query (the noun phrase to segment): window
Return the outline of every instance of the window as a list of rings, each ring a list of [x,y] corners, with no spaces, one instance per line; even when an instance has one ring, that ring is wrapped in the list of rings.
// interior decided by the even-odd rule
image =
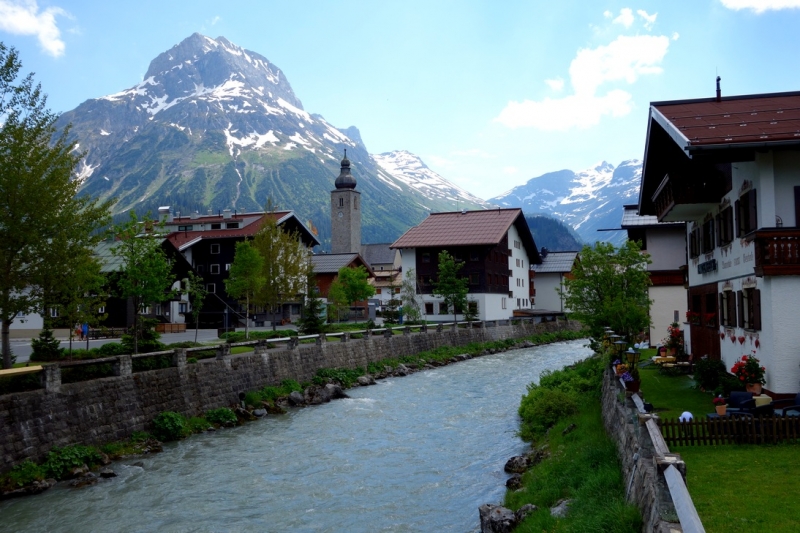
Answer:
[[[215,289],[215,284],[213,283],[209,284],[207,284],[206,289],[209,294],[213,294],[216,292]]]
[[[354,210],[358,210],[359,206],[359,198],[360,197],[356,196],[354,198]]]
[[[211,223],[210,225],[210,229],[213,230],[217,230],[221,229],[221,223]]]
[[[339,199],[339,207],[344,207],[344,199],[345,198],[341,197]]]
[[[724,246],[733,241],[733,206],[729,206],[721,211],[716,217],[717,241],[720,246]]]
[[[746,288],[741,291],[737,291],[738,319],[738,326],[746,329],[757,330],[761,330],[761,317],[760,290],[753,288]]]
[[[736,327],[736,301],[735,294],[730,289],[719,294],[719,313],[720,325],[728,327]]]
[[[700,244],[701,237],[700,228],[695,228],[690,234],[689,252],[690,258],[694,258],[700,256],[700,250],[701,242]]]
[[[193,225],[179,225],[178,227],[178,231],[189,231],[193,230]]]
[[[705,313],[702,321],[704,325],[711,327],[717,327],[717,298],[715,294],[711,293],[706,294],[706,300]]]
[[[375,294],[379,294],[378,295],[382,293],[382,289],[380,288],[375,288]]]
[[[186,314],[188,311],[188,307],[187,303],[183,302],[182,301],[179,305],[179,313],[184,314]]]
[[[434,306],[432,302],[426,302],[425,305],[425,311],[426,315],[432,315],[434,312]]]
[[[430,253],[427,253],[427,252],[422,254],[422,262],[425,263],[430,263],[430,258],[431,260]]]
[[[205,265],[201,264],[195,266],[195,268],[198,274],[202,274],[205,273]]]
[[[56,308],[51,308],[50,307],[49,312],[51,318],[56,318],[59,316],[58,309]]]
[[[439,314],[442,315],[448,314],[448,305],[444,302],[440,302],[439,305]]]
[[[225,271],[230,271],[231,264],[225,264]]]
[[[502,297],[501,302],[501,307],[502,309],[506,309],[507,304],[507,300],[506,297]]]
[[[469,276],[469,284],[476,285],[480,284],[480,277],[479,273],[470,273]]]
[[[210,253],[213,254],[219,254],[220,252],[220,244],[211,244],[210,247]]]
[[[751,189],[740,197],[735,203],[736,207],[737,229],[736,237],[743,237],[757,229],[757,206],[756,202],[757,198],[755,189]]]
[[[240,227],[240,226],[239,222],[230,222],[232,223],[227,223],[226,226],[227,229],[236,229]]]
[[[705,222],[702,227],[702,253],[709,253],[713,252],[715,245],[714,219],[711,218]]]
[[[98,314],[104,314],[106,309],[106,307],[104,306],[102,306],[98,308]]]
[[[402,290],[398,287],[397,286],[394,290],[395,295],[396,294],[399,294],[401,291]]]
[[[219,274],[220,272],[220,265],[218,264],[211,264],[209,268],[209,273],[212,274]]]

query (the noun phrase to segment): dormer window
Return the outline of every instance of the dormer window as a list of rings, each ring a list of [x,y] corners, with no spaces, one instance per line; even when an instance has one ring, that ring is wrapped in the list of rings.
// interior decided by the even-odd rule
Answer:
[[[213,230],[218,230],[222,228],[221,223],[213,223],[211,224],[210,225],[210,229]]]
[[[178,231],[189,231],[193,230],[193,225],[181,225],[183,226],[178,226]]]
[[[226,228],[229,229],[237,229],[240,227],[239,222],[231,222],[226,224]]]

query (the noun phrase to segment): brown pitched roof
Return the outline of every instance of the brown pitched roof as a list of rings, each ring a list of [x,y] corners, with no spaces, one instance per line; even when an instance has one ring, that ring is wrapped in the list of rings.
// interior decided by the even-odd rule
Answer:
[[[518,207],[509,209],[501,209],[432,213],[417,226],[413,227],[392,244],[390,248],[404,248],[492,245],[499,244],[512,225],[516,225],[531,262],[539,263],[541,259],[529,228],[521,211]]]
[[[666,119],[670,124],[661,124],[665,129],[672,125],[673,137],[677,133],[682,139],[681,147],[688,149],[701,146],[783,142],[800,142],[800,92],[781,93],[738,96],[722,98],[718,103],[715,98],[680,101],[653,102],[650,107]],[[655,115],[656,121],[661,118]]]

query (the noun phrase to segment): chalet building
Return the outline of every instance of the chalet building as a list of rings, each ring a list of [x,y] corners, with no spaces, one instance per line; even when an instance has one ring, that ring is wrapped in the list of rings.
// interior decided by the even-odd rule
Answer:
[[[654,346],[667,335],[667,327],[674,322],[682,323],[686,318],[687,306],[687,291],[684,285],[687,265],[686,234],[686,224],[682,222],[660,222],[655,215],[639,215],[638,205],[624,205],[621,229],[627,230],[629,240],[641,242],[642,253],[647,253],[652,262],[648,267],[651,283],[647,293],[651,301],[650,314],[651,324],[649,330],[650,343]]]
[[[346,267],[355,268],[364,267],[370,276],[374,275],[368,263],[357,253],[340,253],[338,254],[315,254],[311,259],[316,278],[318,295],[328,303],[328,298],[331,285],[336,278],[340,269]],[[357,302],[352,306],[350,314],[346,317],[359,320],[375,319],[375,310],[374,305],[371,310],[367,302]]]
[[[236,244],[254,237],[268,218],[276,221],[279,226],[286,231],[296,232],[305,246],[311,248],[320,244],[316,237],[297,217],[293,211],[286,210],[270,212],[236,213],[227,209],[215,215],[202,215],[195,213],[188,216],[172,216],[169,207],[162,207],[158,211],[168,233],[167,240],[203,279],[209,294],[205,300],[200,318],[200,326],[205,328],[244,327],[244,311],[238,301],[228,296],[224,283],[234,259]],[[281,305],[280,320],[293,321],[300,317],[301,305],[295,295],[287,295],[287,302]],[[261,326],[274,318],[272,313],[262,312],[255,315],[254,325]]]
[[[565,306],[564,297],[561,293],[565,288],[564,282],[571,274],[575,264],[579,260],[577,251],[549,252],[545,247],[540,251],[541,263],[531,265],[532,284],[533,288],[531,295],[532,303],[538,311],[552,311],[556,313],[566,313],[571,311]]]
[[[718,91],[716,98],[651,103],[638,211],[640,215],[657,217],[659,222],[685,222],[688,246],[688,310],[687,345],[692,354],[722,360],[729,369],[743,354],[755,353],[766,370],[766,388],[775,393],[797,393],[800,374],[797,355],[800,344],[800,320],[795,310],[800,297],[800,138],[800,92],[721,97]]]
[[[452,309],[447,309],[442,300],[433,295],[433,283],[438,273],[438,255],[444,249],[464,265],[459,274],[469,280],[469,299],[477,303],[477,317],[482,320],[508,319],[517,311],[533,309],[533,286],[530,265],[541,263],[541,258],[521,209],[488,210],[435,213],[429,215],[423,222],[407,231],[390,247],[400,250],[403,273],[413,268],[417,277],[417,289],[424,303],[424,313],[427,320],[449,321],[453,318]]]
[[[399,300],[403,275],[401,265],[401,259],[399,251],[391,248],[391,243],[382,243],[378,244],[361,244],[361,255],[372,271],[373,276],[371,280],[376,292],[373,299],[380,308],[387,306],[392,299]]]

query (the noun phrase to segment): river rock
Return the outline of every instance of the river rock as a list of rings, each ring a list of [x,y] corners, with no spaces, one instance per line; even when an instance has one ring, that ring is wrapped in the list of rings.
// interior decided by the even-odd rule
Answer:
[[[566,517],[571,500],[567,499],[562,499],[557,502],[557,504],[550,509],[551,516],[555,517],[560,518]]]
[[[89,469],[87,464],[80,465],[82,466],[71,468],[65,477],[68,479],[73,479],[82,477],[88,473]]]
[[[514,512],[504,507],[490,504],[485,504],[479,507],[479,512],[481,528],[481,533],[511,533],[517,522],[516,517]]]
[[[528,455],[524,455],[520,456],[515,456],[509,459],[505,464],[504,469],[506,473],[516,473],[521,474],[528,470],[530,466],[530,459]]]
[[[105,468],[100,471],[99,474],[101,478],[110,478],[117,477],[117,475],[113,470],[109,468]]]
[[[28,485],[13,490],[5,491],[0,491],[0,500],[5,499],[31,495],[39,494],[53,487],[56,483],[56,479],[47,479],[42,481],[34,481]]]
[[[288,401],[291,406],[300,406],[305,405],[305,399],[303,394],[297,391],[293,391],[288,397]]]
[[[104,466],[111,464],[111,459],[106,454],[101,452],[100,455],[100,464]]]
[[[376,383],[375,379],[370,375],[365,375],[363,376],[359,376],[357,381],[360,386],[366,386],[375,385]]]
[[[345,399],[350,397],[343,391],[340,385],[336,384],[328,384],[324,387],[326,389],[330,399]]]
[[[515,516],[518,522],[522,521],[530,514],[538,510],[537,506],[529,503],[522,506],[516,511]]]
[[[510,490],[517,490],[522,487],[521,474],[515,473],[506,481],[506,487]]]
[[[575,430],[577,426],[573,423],[571,423],[562,431],[562,435],[565,435]]]
[[[248,421],[255,420],[256,417],[249,411],[241,407],[236,407],[234,411],[237,417],[243,420]]]
[[[74,488],[79,488],[96,484],[99,480],[98,476],[91,472],[87,472],[87,473],[75,479],[70,482],[70,486]]]
[[[400,376],[407,376],[409,372],[409,370],[405,365],[401,363],[396,368],[394,372],[395,375]]]
[[[259,409],[255,409],[253,412],[253,415],[259,418],[263,417],[267,415],[267,410],[263,408]]]

